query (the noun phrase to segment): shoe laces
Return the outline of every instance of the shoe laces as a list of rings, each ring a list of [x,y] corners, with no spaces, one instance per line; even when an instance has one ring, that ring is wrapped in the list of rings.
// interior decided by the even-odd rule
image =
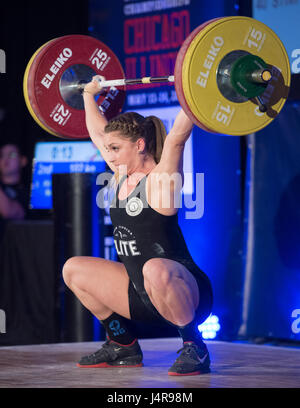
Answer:
[[[183,344],[183,347],[178,350],[177,353],[178,355],[181,351],[182,352],[182,356],[186,355],[197,354],[204,354],[208,351],[206,350],[208,349],[199,347],[198,345],[192,342],[187,342]]]
[[[195,349],[196,346],[197,348],[197,345],[193,343],[184,343],[182,348],[181,348],[177,351],[177,355],[178,354],[182,351],[187,354],[189,354],[193,351],[197,351]]]

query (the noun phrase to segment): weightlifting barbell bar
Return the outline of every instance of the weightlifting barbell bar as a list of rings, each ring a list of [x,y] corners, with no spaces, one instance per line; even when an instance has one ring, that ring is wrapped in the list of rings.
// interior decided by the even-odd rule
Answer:
[[[120,79],[112,80],[98,79],[99,84],[102,88],[123,86],[126,85],[147,84],[152,83],[161,83],[170,82],[174,83],[175,79],[174,75],[170,76],[152,77],[146,77],[131,79]],[[259,69],[249,72],[249,76],[248,81],[258,84],[265,84],[269,82],[272,76],[270,71],[266,69]],[[85,82],[80,82],[80,83],[70,85],[77,89],[82,91],[87,83]]]
[[[269,124],[279,113],[287,99],[290,83],[290,73],[289,60],[281,41],[271,29],[259,21],[246,17],[225,17],[208,21],[195,29],[182,44],[177,56],[174,75],[133,79],[126,79],[120,63],[114,53],[104,44],[93,37],[76,35],[61,37],[48,42],[37,51],[28,63],[24,78],[24,94],[26,103],[30,112],[39,125],[56,136],[68,138],[87,138],[88,134],[85,125],[83,99],[81,94],[84,87],[96,74],[106,78],[101,81],[102,91],[97,99],[97,104],[108,119],[121,112],[125,98],[125,86],[140,84],[174,82],[179,103],[196,125],[210,132],[234,135],[243,135],[258,131]]]
[[[174,82],[174,75],[170,76],[152,77],[147,77],[131,79],[127,79],[103,80],[97,80],[99,81],[99,85],[103,88],[111,87],[115,87],[129,85],[143,84],[156,83]],[[81,83],[79,84],[74,84],[74,85],[77,89],[82,90],[84,89],[86,83]]]

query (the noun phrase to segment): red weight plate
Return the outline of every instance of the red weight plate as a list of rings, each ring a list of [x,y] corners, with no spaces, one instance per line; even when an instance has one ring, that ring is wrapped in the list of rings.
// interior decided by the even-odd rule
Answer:
[[[55,133],[50,131],[50,129],[46,127],[45,123],[38,118],[36,114],[31,105],[31,100],[30,102],[29,94],[32,94],[31,89],[28,90],[28,74],[30,70],[32,63],[37,59],[39,54],[41,51],[50,41],[40,47],[32,56],[30,60],[27,65],[24,75],[23,82],[23,90],[25,102],[28,109],[33,118],[38,124],[40,126],[46,131],[51,133],[55,136],[59,136]]]
[[[57,129],[51,126],[47,123],[46,117],[44,117],[43,110],[40,110],[39,102],[36,96],[36,89],[41,93],[39,87],[36,88],[36,77],[39,72],[39,65],[42,57],[46,55],[49,48],[50,44],[54,44],[54,42],[65,37],[60,37],[51,40],[38,49],[29,62],[26,69],[24,77],[24,94],[27,106],[31,114],[35,120],[44,130],[48,131],[52,135],[64,138],[70,138],[69,136],[64,134],[64,129]],[[45,101],[40,108],[42,108],[47,101]]]
[[[182,83],[182,67],[186,52],[187,52],[188,48],[195,37],[201,31],[210,24],[222,18],[216,18],[207,21],[202,24],[192,31],[187,38],[186,38],[178,52],[176,59],[174,74],[175,78],[175,87],[178,100],[181,106],[189,118],[199,127],[208,132],[213,133],[217,133],[208,128],[201,122],[194,115],[191,111],[187,103],[185,98],[184,91]]]
[[[84,139],[89,137],[85,122],[85,113],[82,102],[82,96],[77,92],[76,98],[80,100],[82,107],[75,106],[72,102],[74,95],[67,99],[62,93],[62,85],[64,78],[70,78],[78,68],[84,68],[89,74],[86,80],[90,81],[92,75],[103,75],[107,80],[124,78],[124,72],[118,59],[112,51],[100,41],[92,37],[81,35],[70,35],[54,39],[46,44],[36,56],[30,66],[27,81],[28,99],[35,114],[50,132],[60,137],[72,139]],[[105,94],[98,95],[97,103],[100,110],[102,110],[108,120],[121,112],[125,99],[125,87],[110,88]],[[71,90],[72,83],[67,84]]]

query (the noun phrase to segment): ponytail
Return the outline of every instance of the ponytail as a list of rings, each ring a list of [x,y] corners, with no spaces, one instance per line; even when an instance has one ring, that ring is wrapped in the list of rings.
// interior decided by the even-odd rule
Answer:
[[[150,152],[153,156],[157,164],[158,163],[159,163],[162,153],[164,142],[166,138],[167,134],[165,127],[163,123],[158,117],[154,116],[150,116],[146,118],[147,121],[151,121],[155,129],[155,136],[152,136],[153,144],[152,142],[150,147],[149,145],[149,150]]]

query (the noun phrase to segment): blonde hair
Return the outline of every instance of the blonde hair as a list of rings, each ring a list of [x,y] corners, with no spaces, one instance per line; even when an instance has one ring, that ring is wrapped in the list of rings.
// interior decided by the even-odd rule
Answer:
[[[139,138],[143,138],[145,141],[147,154],[148,153],[152,155],[157,164],[160,160],[165,139],[167,135],[165,127],[162,121],[155,116],[144,117],[136,112],[128,112],[119,115],[109,120],[108,124],[105,127],[105,134],[114,131],[120,131],[123,137],[127,138],[133,142],[137,141]]]

